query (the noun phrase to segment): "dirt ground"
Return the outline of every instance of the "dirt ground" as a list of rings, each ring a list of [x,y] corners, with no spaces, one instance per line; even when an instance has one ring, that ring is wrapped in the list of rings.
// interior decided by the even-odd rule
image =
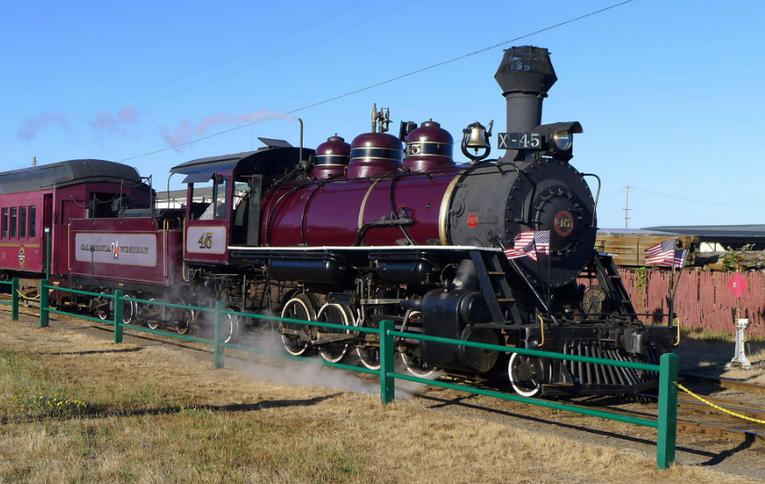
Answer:
[[[711,376],[730,378],[765,386],[765,342],[745,342],[745,348],[747,357],[752,364],[752,370],[743,370],[739,368],[725,369],[726,364],[730,362],[734,354],[735,346],[734,342],[709,340],[689,338],[684,338],[678,350],[681,366],[681,371],[690,371]]]
[[[107,334],[88,327],[53,321],[51,329],[36,329],[32,317],[14,323],[0,316],[0,481],[72,481],[109,480],[146,482],[191,480],[209,482],[236,481],[505,482],[568,482],[757,482],[758,474],[734,475],[739,465],[721,465],[730,455],[743,453],[720,442],[721,451],[679,452],[679,463],[704,462],[704,466],[678,465],[665,472],[655,471],[651,442],[656,433],[614,423],[546,410],[547,423],[514,414],[515,407],[440,391],[409,390],[423,395],[381,406],[374,382],[315,364],[299,362],[300,371],[227,358],[228,369],[212,370],[208,353],[128,336],[124,345],[112,345]]]

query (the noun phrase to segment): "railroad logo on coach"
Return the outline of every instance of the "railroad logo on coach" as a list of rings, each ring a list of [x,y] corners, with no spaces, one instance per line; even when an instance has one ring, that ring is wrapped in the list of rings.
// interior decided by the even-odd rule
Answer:
[[[562,237],[567,237],[572,233],[574,226],[574,220],[573,216],[569,211],[565,210],[561,210],[555,215],[553,223],[554,229],[557,234]]]
[[[113,259],[119,259],[120,253],[120,248],[119,241],[115,241],[111,243],[111,247],[112,255]]]
[[[23,267],[26,259],[25,250],[23,246],[19,247],[18,258],[19,264],[22,268]]]

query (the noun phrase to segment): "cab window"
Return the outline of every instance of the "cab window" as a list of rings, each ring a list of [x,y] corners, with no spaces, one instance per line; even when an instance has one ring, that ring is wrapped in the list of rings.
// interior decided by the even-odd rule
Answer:
[[[200,220],[219,220],[226,219],[228,210],[227,201],[227,179],[216,175],[208,201],[203,199],[203,202],[206,203],[204,210],[198,218]],[[195,202],[197,197],[197,188],[195,184],[193,191]]]
[[[215,198],[214,206],[215,205],[214,216],[215,220],[226,219],[228,210],[227,201],[227,190],[228,184],[226,178],[221,178],[216,181],[214,188]]]
[[[8,208],[2,208],[2,222],[1,233],[3,238],[8,238]]]
[[[206,182],[192,183],[191,188],[192,192],[190,204],[190,217],[194,220],[212,219],[212,213],[211,209],[212,203],[213,185],[211,180]],[[208,213],[208,209],[210,209],[209,215]]]

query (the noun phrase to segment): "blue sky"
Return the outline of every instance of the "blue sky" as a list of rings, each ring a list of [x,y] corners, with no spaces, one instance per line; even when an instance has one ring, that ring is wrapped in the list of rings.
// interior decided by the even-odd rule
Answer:
[[[0,138],[2,169],[30,166],[33,155],[42,163],[74,158],[124,159],[161,149],[170,149],[130,161],[145,175],[154,174],[155,188],[163,188],[171,165],[199,157],[257,148],[257,136],[283,138],[297,144],[298,126],[294,118],[280,113],[542,28],[608,5],[616,1],[480,1],[473,5],[455,1],[421,0],[378,2],[354,0],[331,2],[285,1],[153,2],[138,0],[127,2],[4,2],[0,26],[1,95]],[[599,210],[600,227],[623,227],[624,185],[631,185],[632,227],[671,224],[765,223],[763,132],[765,107],[765,64],[761,50],[765,40],[765,2],[745,1],[637,0],[619,8],[518,42],[550,48],[559,80],[546,102],[543,122],[579,120],[585,131],[576,137],[573,164],[582,171],[599,173],[604,183]],[[313,147],[335,132],[350,139],[368,129],[371,103],[389,107],[396,126],[401,119],[440,121],[456,137],[467,123],[494,119],[498,131],[504,130],[504,101],[493,77],[503,50],[497,49],[299,113],[306,123],[306,144]],[[176,149],[170,145],[268,117],[273,119]]]

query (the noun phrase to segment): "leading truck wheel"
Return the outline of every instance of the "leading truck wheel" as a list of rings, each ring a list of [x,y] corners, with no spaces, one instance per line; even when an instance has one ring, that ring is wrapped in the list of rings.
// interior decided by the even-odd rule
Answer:
[[[280,323],[280,330],[282,343],[286,351],[293,356],[301,356],[306,352],[309,346],[310,336],[310,327],[305,325],[285,323]],[[312,321],[316,321],[316,315],[310,298],[304,294],[300,294],[287,301],[284,306],[281,313],[281,317],[291,319]]]
[[[524,397],[533,397],[542,395],[542,384],[544,376],[544,363],[538,358],[525,356],[513,353],[508,364],[508,374],[511,385],[515,392]]]
[[[337,363],[343,360],[347,353],[350,345],[346,335],[352,334],[350,330],[341,330],[322,328],[318,328],[317,335],[317,344],[320,356],[325,360],[331,363]],[[317,315],[317,321],[353,326],[354,320],[352,312],[350,308],[344,305],[335,303],[327,303],[322,306]]]

